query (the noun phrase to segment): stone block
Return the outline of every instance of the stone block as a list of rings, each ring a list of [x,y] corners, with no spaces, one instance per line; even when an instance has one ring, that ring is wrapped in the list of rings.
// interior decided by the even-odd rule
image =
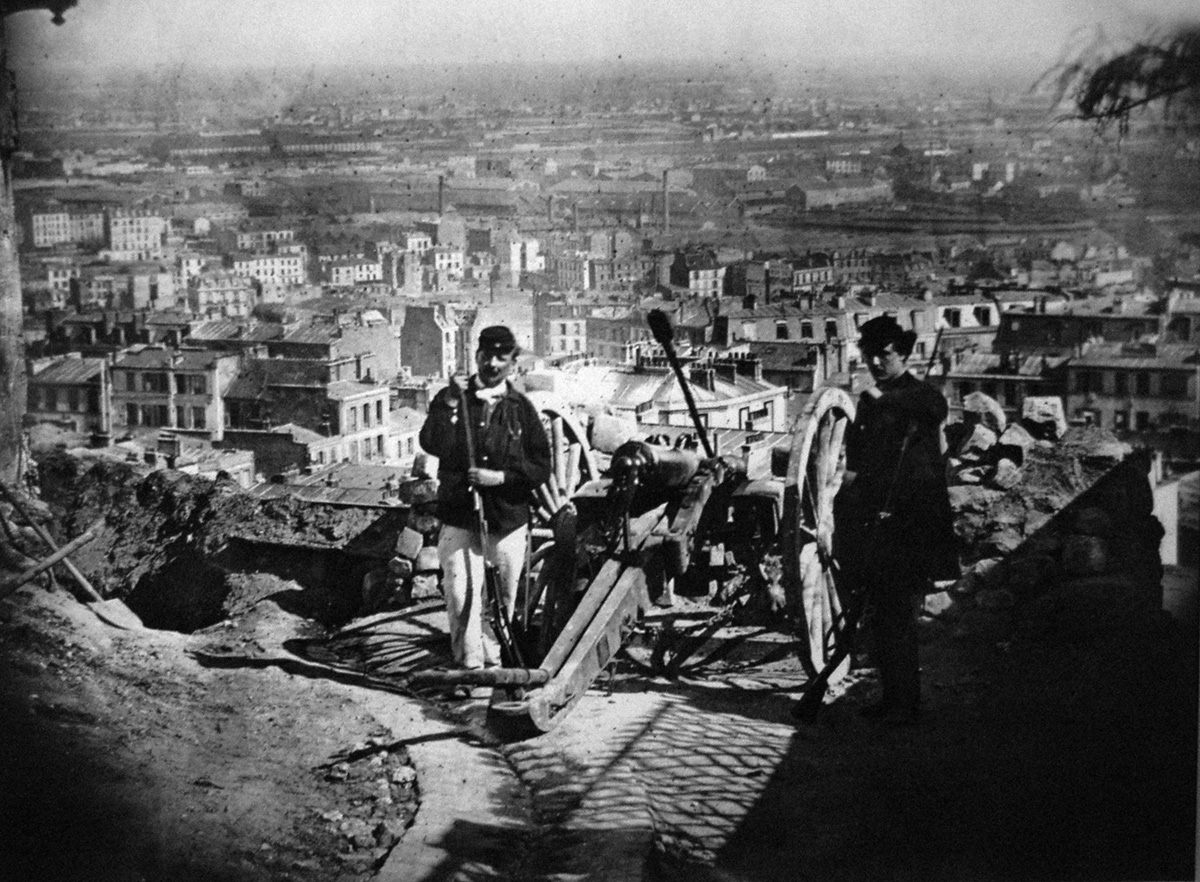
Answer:
[[[962,404],[964,416],[964,422],[971,423],[988,428],[992,432],[997,435],[1003,432],[1007,425],[1007,418],[1002,408],[995,399],[981,392],[973,392],[964,397]]]
[[[411,561],[416,559],[424,544],[424,538],[421,532],[410,527],[405,527],[397,538],[394,550],[395,554]]]
[[[406,579],[412,576],[413,570],[413,565],[411,560],[398,556],[390,559],[388,563],[388,572],[396,579]]]
[[[986,558],[977,561],[969,567],[967,571],[952,589],[953,593],[960,597],[973,594],[995,582],[999,567],[1002,562],[1002,558]]]
[[[1062,398],[1055,396],[1032,396],[1024,399],[1021,422],[1034,438],[1041,440],[1055,441],[1066,433],[1068,427]]]
[[[1035,439],[1020,423],[1011,423],[999,437],[997,443],[999,455],[1013,460],[1018,466],[1023,464],[1025,457],[1035,444]]]
[[[956,619],[961,611],[958,604],[950,591],[943,591],[925,595],[922,602],[922,613],[926,615],[949,620]]]
[[[989,450],[996,444],[998,437],[997,432],[986,426],[981,424],[975,426],[971,432],[960,445],[957,454],[962,460],[970,462],[979,462],[987,456]]]
[[[601,413],[594,417],[591,428],[591,444],[594,450],[611,454],[622,444],[641,435],[640,427],[635,421],[608,414]]]
[[[399,489],[399,498],[402,503],[412,506],[420,506],[437,501],[438,483],[435,479],[420,479],[403,482]]]
[[[414,568],[414,572],[421,574],[439,572],[441,568],[437,550],[435,547],[429,546],[421,548],[415,559]]]
[[[412,468],[412,477],[422,479],[432,479],[436,478],[438,459],[420,451],[415,457]]]
[[[1001,525],[994,529],[980,541],[981,550],[991,557],[1003,557],[1009,555],[1023,543],[1024,537],[1022,533],[1014,527]]]
[[[441,593],[439,577],[436,573],[415,574],[411,581],[411,597],[413,601],[432,599],[441,597]]]
[[[988,478],[992,470],[990,466],[966,466],[958,470],[951,475],[950,481],[955,484],[974,486],[983,484]]]
[[[950,486],[949,495],[951,507],[954,512],[974,512],[979,513],[987,511],[996,501],[1004,495],[1003,491],[980,486]]]
[[[1020,484],[1023,479],[1024,474],[1018,464],[1011,459],[1004,457],[997,462],[995,469],[989,480],[992,485],[1000,489],[1008,490]]]

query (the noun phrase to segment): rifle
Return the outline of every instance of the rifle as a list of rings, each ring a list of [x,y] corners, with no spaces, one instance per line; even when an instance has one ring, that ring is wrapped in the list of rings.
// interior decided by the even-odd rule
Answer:
[[[493,626],[500,648],[502,666],[524,668],[525,663],[514,636],[503,604],[499,570],[494,561],[489,556],[489,532],[481,496],[477,487],[471,486],[470,491],[477,520],[484,568],[484,593],[493,622]],[[458,394],[458,404],[463,425],[467,450],[468,468],[476,466],[473,432],[464,389],[452,380]]]

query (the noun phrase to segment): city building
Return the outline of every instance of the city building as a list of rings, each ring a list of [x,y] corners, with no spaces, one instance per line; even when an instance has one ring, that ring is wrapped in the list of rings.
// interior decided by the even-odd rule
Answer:
[[[55,424],[73,432],[86,433],[107,433],[110,429],[109,413],[108,364],[104,358],[85,358],[74,354],[60,358],[36,360],[29,365],[26,421]]]
[[[143,348],[130,351],[118,357],[112,367],[113,431],[134,433],[167,428],[183,433],[193,433],[214,440],[221,440],[226,422],[223,396],[237,375],[240,359],[239,355],[205,350],[171,350],[160,348]]]

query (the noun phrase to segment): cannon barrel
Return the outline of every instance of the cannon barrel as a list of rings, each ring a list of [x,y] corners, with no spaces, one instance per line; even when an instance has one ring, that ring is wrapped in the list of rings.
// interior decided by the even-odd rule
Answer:
[[[632,440],[621,445],[613,454],[609,472],[615,484],[621,484],[636,476],[638,483],[650,492],[674,491],[684,489],[700,467],[704,457],[694,451],[669,448],[650,444],[642,441]]]

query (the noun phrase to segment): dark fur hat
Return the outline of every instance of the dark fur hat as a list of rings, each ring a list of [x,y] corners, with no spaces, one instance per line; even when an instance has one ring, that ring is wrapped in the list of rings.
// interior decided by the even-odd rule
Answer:
[[[893,317],[884,315],[869,320],[860,327],[859,347],[866,355],[882,351],[888,344],[892,344],[894,351],[903,357],[910,356],[918,335],[913,331],[903,329]]]

